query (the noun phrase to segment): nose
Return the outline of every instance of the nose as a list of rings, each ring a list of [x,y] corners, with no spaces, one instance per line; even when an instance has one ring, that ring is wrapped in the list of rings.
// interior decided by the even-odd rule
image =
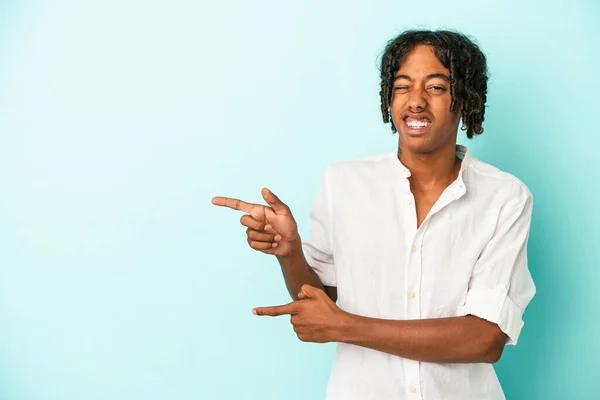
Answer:
[[[407,104],[409,111],[421,111],[427,107],[427,101],[425,97],[425,91],[419,87],[414,87],[410,92]]]

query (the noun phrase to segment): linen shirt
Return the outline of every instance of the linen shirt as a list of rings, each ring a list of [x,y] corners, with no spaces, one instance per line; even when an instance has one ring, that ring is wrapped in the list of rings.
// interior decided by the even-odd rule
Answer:
[[[472,157],[465,146],[457,146],[457,155],[463,160],[456,180],[446,188],[418,229],[415,202],[409,184],[410,171],[400,162],[396,152],[332,163],[327,166],[310,213],[309,237],[302,243],[307,263],[314,269],[324,285],[337,287],[339,308],[350,313],[367,317],[397,320],[410,320],[474,315],[497,324],[508,337],[508,344],[516,344],[523,325],[522,314],[536,290],[527,266],[527,247],[532,209],[532,195],[526,186],[515,177]],[[421,362],[350,344],[338,343],[326,395],[326,400],[366,400],[411,399],[433,400],[506,399],[492,365],[481,363],[435,363]]]

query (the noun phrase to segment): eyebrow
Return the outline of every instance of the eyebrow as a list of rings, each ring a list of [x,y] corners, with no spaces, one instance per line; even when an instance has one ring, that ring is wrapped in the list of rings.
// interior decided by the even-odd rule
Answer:
[[[448,82],[449,83],[451,78],[447,75],[442,73],[432,73],[434,74],[430,74],[425,77],[425,80],[427,80],[435,78],[440,78]],[[412,80],[411,76],[405,75],[396,75],[394,79],[394,81],[401,79]]]

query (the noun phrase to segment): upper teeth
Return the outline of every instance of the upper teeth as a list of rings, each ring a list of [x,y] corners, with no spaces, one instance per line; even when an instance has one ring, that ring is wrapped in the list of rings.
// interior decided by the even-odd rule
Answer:
[[[408,118],[406,121],[407,125],[411,127],[424,127],[430,125],[431,123],[430,121],[423,119],[419,120]]]

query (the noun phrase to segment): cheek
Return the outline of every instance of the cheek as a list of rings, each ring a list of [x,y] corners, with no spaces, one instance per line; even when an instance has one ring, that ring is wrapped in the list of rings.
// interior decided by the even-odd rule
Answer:
[[[434,115],[436,119],[437,125],[447,126],[451,126],[456,125],[460,119],[460,114],[456,113],[450,113],[450,103],[445,102],[440,104],[431,105],[430,110]]]
[[[397,125],[401,122],[401,116],[405,109],[405,103],[402,98],[401,96],[396,96],[392,98],[392,101],[390,105],[390,110],[392,118],[392,122],[393,121],[395,125]]]
[[[436,131],[439,132],[448,132],[454,130],[454,128],[455,124],[451,115],[447,114],[445,114],[441,116],[438,114],[436,118]]]
[[[404,105],[406,101],[405,96],[404,96],[400,94],[393,94],[391,100],[390,107],[392,110],[397,109],[404,107]]]

